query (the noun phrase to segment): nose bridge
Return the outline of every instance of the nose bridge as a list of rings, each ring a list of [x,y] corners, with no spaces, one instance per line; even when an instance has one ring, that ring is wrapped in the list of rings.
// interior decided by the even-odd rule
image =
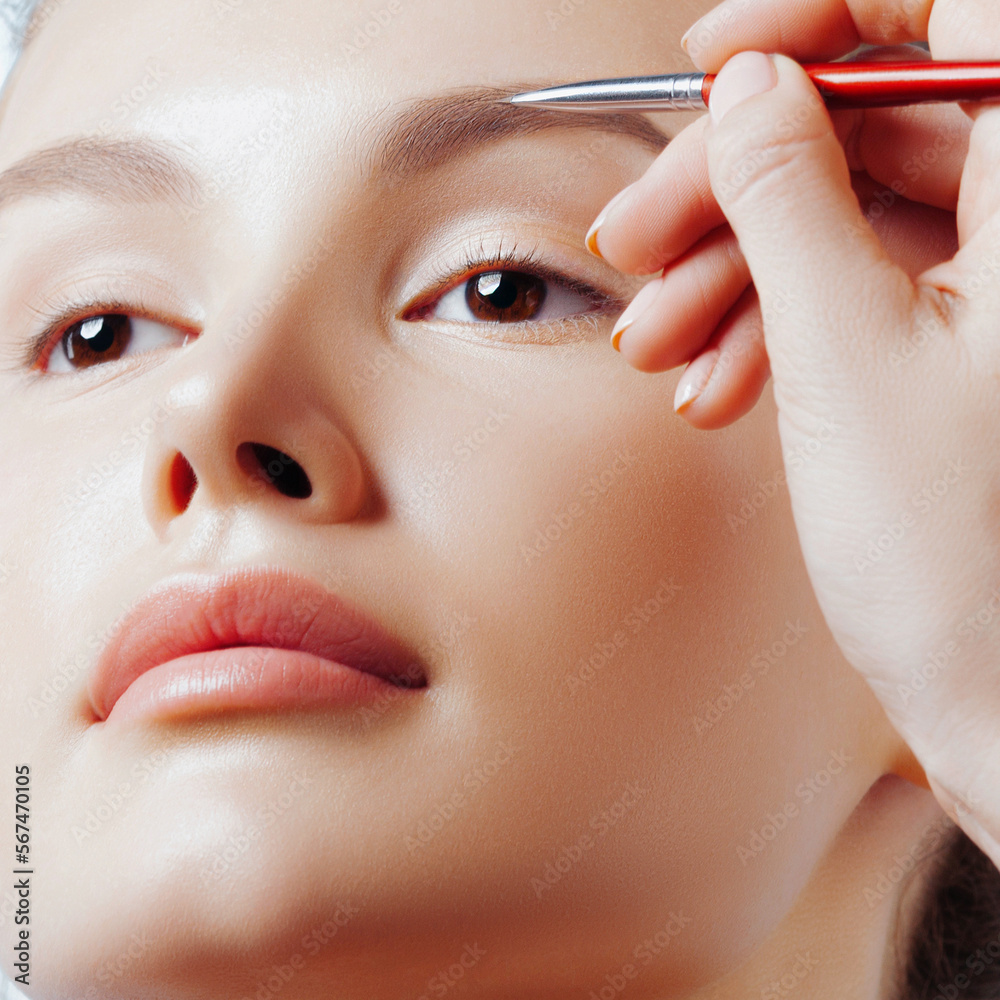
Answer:
[[[225,316],[220,319],[221,340],[232,354],[247,348],[253,349],[255,342],[263,340],[262,331],[294,324],[305,313],[317,285],[329,286],[331,276],[334,271],[333,258],[337,245],[331,232],[321,232],[308,239],[301,235],[309,230],[306,220],[300,220],[286,212],[279,230],[272,231],[265,253],[274,258],[267,263],[266,268],[255,268],[241,275]],[[301,346],[294,337],[287,337],[283,345],[285,354]],[[277,250],[278,244],[292,246],[286,254]],[[259,260],[259,255],[251,253],[246,255],[249,261]],[[264,342],[260,347],[265,353],[274,347]]]
[[[161,407],[167,416],[157,424],[148,446],[143,473],[144,504],[148,520],[159,535],[180,517],[194,517],[205,505],[221,510],[235,505],[258,504],[275,512],[316,523],[341,521],[354,517],[365,499],[363,464],[343,423],[346,417],[334,398],[338,391],[327,366],[307,364],[309,354],[323,338],[323,332],[304,328],[300,310],[286,283],[260,280],[242,283],[244,289],[210,320],[186,356],[173,359]]]

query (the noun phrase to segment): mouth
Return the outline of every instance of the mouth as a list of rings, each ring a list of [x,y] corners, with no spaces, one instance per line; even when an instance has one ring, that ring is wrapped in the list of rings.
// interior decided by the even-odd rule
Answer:
[[[286,570],[263,567],[229,571],[221,575],[188,573],[169,578],[149,592],[117,622],[89,680],[88,693],[94,721],[173,717],[241,709],[295,709],[363,705],[402,695],[412,696],[427,685],[427,675],[421,660],[376,620],[357,607],[304,576]]]

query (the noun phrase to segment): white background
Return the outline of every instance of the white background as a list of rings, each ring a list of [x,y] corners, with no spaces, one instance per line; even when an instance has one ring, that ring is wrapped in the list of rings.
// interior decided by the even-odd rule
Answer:
[[[6,23],[0,18],[0,81],[4,80],[8,72],[14,56],[12,41]]]

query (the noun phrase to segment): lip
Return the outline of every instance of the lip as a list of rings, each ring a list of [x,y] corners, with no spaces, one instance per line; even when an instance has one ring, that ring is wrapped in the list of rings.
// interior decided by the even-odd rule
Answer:
[[[357,705],[419,690],[428,684],[424,667],[408,648],[365,612],[308,578],[288,570],[260,567],[211,575],[192,572],[176,575],[156,586],[118,620],[89,680],[88,693],[95,721],[243,709],[292,709],[307,706]]]

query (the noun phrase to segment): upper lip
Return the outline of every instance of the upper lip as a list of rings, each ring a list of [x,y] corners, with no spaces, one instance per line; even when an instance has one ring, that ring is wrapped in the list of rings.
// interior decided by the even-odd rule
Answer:
[[[276,647],[307,652],[379,677],[403,687],[422,687],[428,683],[423,666],[407,647],[364,612],[307,577],[285,570],[264,567],[230,571],[216,576],[193,572],[176,575],[156,586],[118,620],[91,676],[88,687],[91,706],[99,719],[105,720],[119,697],[137,677],[156,666],[185,655],[238,646]]]

